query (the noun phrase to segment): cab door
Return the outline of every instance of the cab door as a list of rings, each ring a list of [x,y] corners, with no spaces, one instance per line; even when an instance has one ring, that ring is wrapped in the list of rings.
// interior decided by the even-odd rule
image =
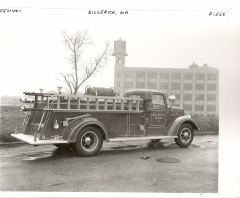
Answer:
[[[153,95],[152,99],[153,99],[151,104],[150,107],[151,108],[149,113],[145,113],[145,118],[146,116],[148,120],[147,129],[148,127],[147,134],[148,135],[163,135],[166,127],[167,125],[167,108],[166,99],[164,95],[157,94],[159,95]]]

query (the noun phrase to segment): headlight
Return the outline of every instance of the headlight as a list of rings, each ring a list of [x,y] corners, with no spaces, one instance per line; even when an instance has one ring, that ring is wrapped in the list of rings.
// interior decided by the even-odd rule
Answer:
[[[53,126],[55,130],[59,128],[59,125],[56,119],[53,123]]]
[[[186,113],[186,117],[191,118],[191,115],[187,114]]]

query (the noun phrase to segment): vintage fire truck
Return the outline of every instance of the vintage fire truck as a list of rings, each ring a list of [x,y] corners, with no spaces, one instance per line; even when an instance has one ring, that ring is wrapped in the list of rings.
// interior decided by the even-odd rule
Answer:
[[[149,140],[157,142],[163,139],[174,139],[177,145],[181,147],[188,147],[192,142],[194,135],[194,130],[199,130],[197,125],[190,115],[184,113],[183,107],[174,107],[175,96],[170,96],[167,102],[165,94],[158,90],[146,89],[134,89],[126,91],[124,97],[120,97],[116,95],[113,88],[100,88],[87,86],[85,90],[85,94],[79,95],[72,95],[60,93],[44,93],[26,92],[23,93],[34,98],[27,106],[23,102],[19,109],[25,113],[23,124],[27,125],[24,133],[18,133],[16,129],[12,136],[22,141],[35,145],[53,144],[57,147],[64,149],[72,149],[81,156],[89,157],[98,154],[101,149],[104,140],[110,142],[119,141],[142,140]]]

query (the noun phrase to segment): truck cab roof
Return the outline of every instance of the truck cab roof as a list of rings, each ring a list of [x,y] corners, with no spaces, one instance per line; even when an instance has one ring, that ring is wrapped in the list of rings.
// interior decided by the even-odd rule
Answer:
[[[127,97],[131,95],[138,95],[140,98],[145,99],[152,99],[152,95],[156,95],[160,94],[165,96],[166,95],[162,92],[154,89],[132,89],[125,92],[125,97]]]

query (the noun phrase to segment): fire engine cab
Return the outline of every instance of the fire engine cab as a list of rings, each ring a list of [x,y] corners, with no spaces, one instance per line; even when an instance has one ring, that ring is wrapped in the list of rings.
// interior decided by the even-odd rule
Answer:
[[[195,122],[190,115],[185,115],[183,107],[174,107],[175,96],[170,96],[167,101],[165,94],[157,90],[149,89],[135,89],[126,91],[124,97],[120,97],[116,95],[113,88],[99,88],[86,86],[85,94],[79,95],[72,95],[61,93],[46,93],[24,92],[24,94],[34,98],[27,106],[21,105],[20,110],[26,113],[23,123],[27,126],[24,133],[18,133],[10,134],[15,138],[33,145],[53,144],[57,147],[67,149],[71,148],[77,153],[82,156],[92,156],[98,154],[101,149],[104,140],[113,142],[118,141],[143,140],[159,141],[162,139],[174,139],[177,145],[181,147],[186,147],[191,144],[194,136],[194,130],[199,130]]]

